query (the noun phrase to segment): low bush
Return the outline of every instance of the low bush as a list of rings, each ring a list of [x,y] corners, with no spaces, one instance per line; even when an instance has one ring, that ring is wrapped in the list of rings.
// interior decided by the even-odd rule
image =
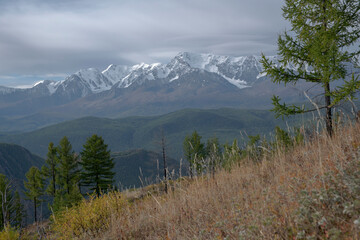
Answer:
[[[0,240],[18,240],[20,236],[19,232],[14,228],[10,226],[5,226],[5,228],[0,233]]]
[[[297,235],[297,239],[355,239],[359,239],[360,227],[360,160],[349,161],[345,166],[339,166],[336,171],[328,172],[322,179],[323,187],[318,190],[306,191],[302,191],[300,198],[300,206],[297,212],[296,217],[297,227],[299,231]]]
[[[51,218],[53,222],[52,230],[55,234],[57,239],[72,239],[80,237],[91,239],[108,229],[111,223],[111,218],[121,213],[122,209],[127,205],[126,201],[120,193],[110,193],[102,196],[96,199],[95,195],[90,195],[89,199],[83,201],[79,205],[59,212],[52,216]]]

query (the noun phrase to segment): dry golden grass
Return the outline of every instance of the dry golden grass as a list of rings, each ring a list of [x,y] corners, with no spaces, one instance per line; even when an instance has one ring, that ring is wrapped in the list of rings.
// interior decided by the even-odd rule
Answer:
[[[360,124],[353,124],[336,130],[333,138],[323,135],[319,135],[289,151],[278,151],[263,157],[262,161],[256,163],[248,159],[241,162],[229,172],[224,170],[217,173],[215,177],[205,176],[190,181],[186,180],[176,182],[175,186],[169,194],[152,194],[130,203],[122,204],[121,212],[117,209],[107,209],[110,214],[107,218],[106,227],[91,237],[99,239],[294,239],[300,233],[299,225],[295,217],[300,206],[299,197],[304,190],[309,192],[329,188],[324,176],[328,173],[336,174],[346,168],[351,162],[358,161],[360,142]],[[347,222],[339,223],[343,239],[356,239],[360,237],[359,226],[355,226],[354,220],[350,216]],[[330,233],[325,229],[315,230],[322,233],[325,239]],[[80,239],[89,238],[85,229],[83,234],[78,235]],[[61,232],[61,226],[57,225],[54,229]],[[106,202],[107,198],[103,196],[102,201]]]

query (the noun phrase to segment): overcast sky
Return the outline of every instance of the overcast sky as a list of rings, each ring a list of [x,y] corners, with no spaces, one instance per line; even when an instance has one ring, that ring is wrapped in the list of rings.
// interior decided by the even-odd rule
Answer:
[[[284,0],[0,0],[0,85],[9,86],[27,85],[43,79],[51,79],[58,80],[80,69],[92,67],[102,70],[110,64],[133,64],[143,62],[148,63],[159,62],[166,63],[180,51],[237,56],[245,55],[276,54],[276,47],[277,35],[283,32],[287,24],[282,17],[281,7]]]

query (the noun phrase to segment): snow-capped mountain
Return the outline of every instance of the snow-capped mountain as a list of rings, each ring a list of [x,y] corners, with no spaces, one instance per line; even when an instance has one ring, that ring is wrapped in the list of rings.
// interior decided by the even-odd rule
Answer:
[[[230,83],[240,88],[251,86],[251,82],[257,77],[262,70],[260,62],[260,57],[251,56],[239,57],[218,56],[209,54],[197,54],[184,52],[177,55],[167,66],[175,76],[170,79],[177,79],[179,75],[184,74],[184,71],[188,72],[192,69],[199,69],[207,71],[213,73],[215,73],[227,80]]]
[[[256,56],[231,57],[208,54],[199,54],[183,52],[177,55],[167,64],[156,63],[152,64],[147,64],[143,63],[132,66],[115,65],[111,64],[108,68],[101,72],[94,68],[90,68],[79,71],[69,76],[65,79],[57,82],[49,80],[41,81],[35,84],[33,88],[39,89],[43,89],[42,94],[64,96],[72,99],[86,96],[90,94],[97,93],[109,90],[113,87],[120,88],[127,88],[134,85],[138,86],[148,81],[157,81],[166,84],[177,80],[184,75],[199,70],[217,74],[236,87],[240,88],[250,87],[255,80],[262,76],[260,73],[262,69],[260,62],[260,57]],[[0,93],[4,94],[16,91],[9,88],[1,88]]]
[[[17,118],[21,122],[27,122],[30,118],[32,123],[29,128],[46,123],[53,123],[57,121],[85,116],[106,116],[111,117],[137,115],[148,115],[161,114],[184,108],[207,108],[228,107],[267,108],[271,106],[270,98],[274,94],[278,94],[285,100],[302,101],[301,91],[295,89],[290,86],[280,87],[272,83],[263,75],[259,56],[252,56],[234,57],[182,52],[177,55],[166,64],[159,63],[147,64],[143,63],[131,66],[111,65],[102,71],[92,68],[81,70],[60,81],[45,80],[37,83],[30,89],[17,89],[5,87],[0,87],[0,123],[2,118],[12,122]]]

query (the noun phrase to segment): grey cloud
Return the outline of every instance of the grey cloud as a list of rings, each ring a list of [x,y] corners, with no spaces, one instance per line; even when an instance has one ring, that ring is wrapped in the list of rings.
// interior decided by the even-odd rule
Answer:
[[[217,54],[234,55],[260,54],[262,52],[269,54],[275,53],[277,34],[283,30],[286,25],[281,16],[282,0],[225,0],[221,1],[211,0],[137,0],[124,0],[120,1],[108,0],[99,1],[91,0],[47,0],[22,0],[0,1],[1,14],[0,19],[0,75],[15,75],[34,74],[43,75],[53,73],[69,74],[81,68],[94,67],[101,69],[110,63],[121,64],[128,64],[140,62],[162,62],[167,61],[179,51],[210,52]],[[0,76],[0,85],[3,84]]]

